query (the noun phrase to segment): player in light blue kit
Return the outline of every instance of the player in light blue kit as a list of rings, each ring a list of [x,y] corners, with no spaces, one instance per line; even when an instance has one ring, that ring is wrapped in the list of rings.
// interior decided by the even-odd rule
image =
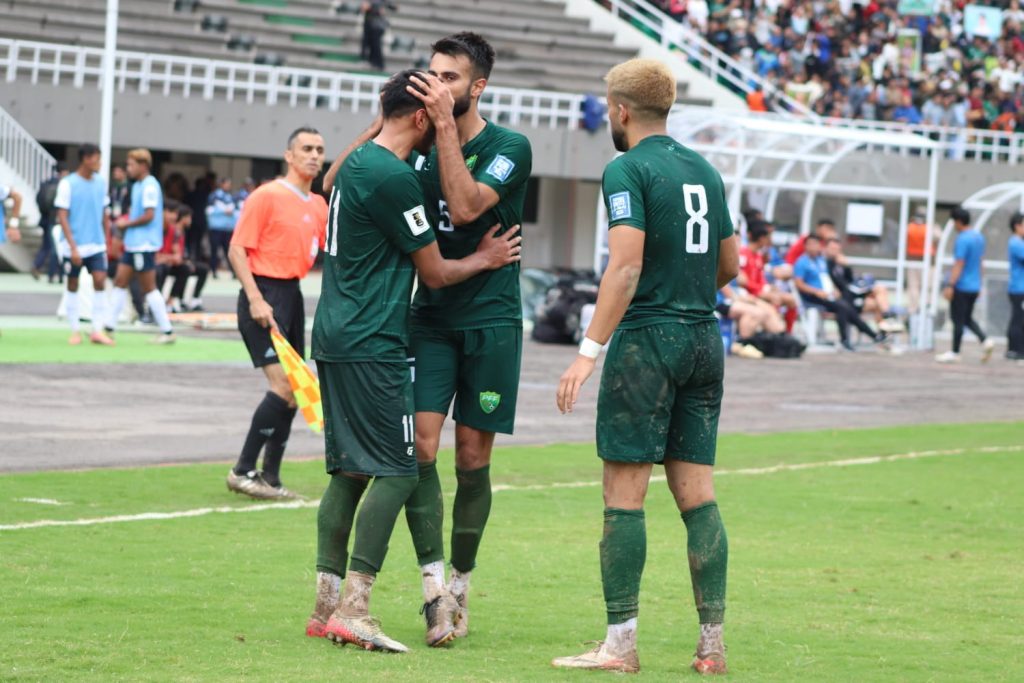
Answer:
[[[78,150],[79,165],[77,171],[60,180],[53,205],[57,208],[57,221],[62,230],[57,246],[67,277],[67,291],[65,299],[67,319],[72,332],[68,342],[72,345],[81,345],[78,290],[80,273],[83,267],[92,275],[94,292],[92,310],[93,331],[89,340],[96,344],[113,345],[113,340],[102,331],[106,320],[107,296],[105,291],[107,276],[106,242],[110,227],[106,208],[109,204],[106,181],[99,174],[102,162],[100,149],[95,144],[85,143]]]
[[[162,333],[152,341],[158,344],[174,343],[175,339],[163,297],[156,287],[155,256],[163,244],[163,199],[160,183],[151,175],[152,157],[148,149],[140,148],[129,151],[126,166],[127,174],[134,182],[131,189],[131,203],[129,215],[118,220],[118,227],[124,230],[124,253],[121,259],[115,276],[111,314],[106,327],[108,332],[113,332],[128,295],[127,288],[133,276],[137,276],[144,297]]]

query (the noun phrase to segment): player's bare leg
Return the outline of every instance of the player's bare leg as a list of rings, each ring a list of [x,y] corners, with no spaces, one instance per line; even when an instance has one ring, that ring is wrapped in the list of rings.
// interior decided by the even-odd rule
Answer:
[[[128,288],[135,271],[131,266],[124,263],[119,263],[115,274],[112,292],[108,319],[105,328],[106,332],[111,333],[115,331],[122,311],[128,299]]]
[[[606,637],[596,648],[582,654],[553,660],[553,666],[561,668],[592,669],[634,673],[640,671],[636,640],[640,582],[646,555],[646,533],[643,506],[648,487],[652,466],[648,463],[628,463],[604,461],[604,529],[600,549],[602,577],[608,622]]]
[[[443,542],[443,523],[444,509],[443,498],[436,468],[436,457],[445,415],[431,412],[418,412],[415,417],[417,462],[419,467],[417,488],[406,504],[406,518],[413,539],[421,574],[424,603],[421,611],[426,621],[425,641],[428,646],[437,647],[447,644],[455,637],[459,606],[446,587]]]
[[[495,434],[479,430],[463,425],[456,425],[456,466],[457,488],[453,509],[453,525],[450,550],[452,570],[448,587],[459,607],[455,636],[467,637],[469,620],[468,603],[471,575],[491,508],[492,496],[489,472]]]
[[[665,465],[668,484],[686,526],[688,539],[687,545],[689,565],[695,600],[700,622],[700,634],[692,666],[700,674],[722,674],[727,672],[723,635],[728,547],[727,538],[715,499],[713,483],[713,470],[712,466],[667,459]]]

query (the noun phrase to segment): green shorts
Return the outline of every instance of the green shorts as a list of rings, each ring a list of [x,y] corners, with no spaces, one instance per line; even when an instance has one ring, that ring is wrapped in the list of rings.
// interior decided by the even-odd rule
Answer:
[[[324,416],[326,467],[328,473],[342,472],[372,476],[415,476],[418,472],[414,445],[415,437],[412,382],[410,365],[404,362],[369,362],[335,363],[317,361]]]
[[[508,326],[468,330],[440,330],[414,326],[411,335],[411,345],[415,363],[415,404],[417,412],[433,412],[447,415],[454,399],[453,417],[456,423],[487,432],[513,434],[522,352],[522,327]]]
[[[597,408],[597,451],[601,459],[622,462],[663,463],[666,457],[699,464],[714,465],[718,427],[723,391],[723,347],[718,326],[712,321],[692,324],[670,323],[616,331],[604,362]]]

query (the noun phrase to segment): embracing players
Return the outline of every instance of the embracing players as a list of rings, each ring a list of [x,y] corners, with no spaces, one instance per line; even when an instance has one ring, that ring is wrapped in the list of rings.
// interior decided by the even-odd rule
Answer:
[[[449,590],[459,604],[458,637],[468,635],[468,602],[470,578],[491,507],[490,461],[495,434],[513,432],[522,350],[522,312],[518,263],[481,274],[455,286],[437,290],[428,283],[417,290],[412,308],[412,354],[415,360],[416,447],[420,482],[405,511],[424,578],[443,573],[443,501],[435,463],[442,425],[453,402],[456,427],[456,490],[450,553],[452,569]],[[460,258],[472,253],[492,225],[510,226],[520,224],[532,162],[532,150],[526,137],[482,118],[478,107],[494,62],[494,50],[480,35],[463,31],[435,42],[429,74],[413,75],[410,91],[422,100],[437,129],[435,147],[428,155],[415,158],[413,164],[425,194],[427,212],[444,258]]]
[[[637,58],[614,67],[607,75],[609,116],[615,149],[625,153],[607,166],[602,182],[609,218],[610,261],[602,279],[594,316],[576,359],[561,379],[556,398],[560,411],[571,411],[603,345],[612,337],[601,380],[597,411],[597,450],[604,463],[604,526],[600,557],[608,624],[606,639],[591,652],[553,660],[556,667],[638,672],[636,637],[640,582],[646,556],[646,528],[643,507],[653,464],[664,464],[668,483],[687,530],[689,566],[701,632],[693,665],[699,673],[724,673],[726,669],[722,631],[725,604],[727,540],[714,495],[712,476],[723,387],[723,347],[714,313],[717,290],[738,274],[738,249],[719,174],[703,158],[666,135],[666,118],[676,98],[675,77],[663,63]]]
[[[414,274],[418,272],[421,286],[438,289],[466,281],[488,269],[500,269],[520,260],[516,225],[497,237],[498,225],[479,236],[473,249],[457,260],[442,258],[432,224],[428,219],[421,186],[407,160],[413,150],[427,153],[434,138],[434,127],[421,102],[407,91],[413,72],[407,70],[391,78],[380,93],[383,122],[381,133],[349,154],[332,188],[322,294],[314,321],[313,346],[321,387],[325,422],[326,466],[332,478],[321,500],[318,518],[317,600],[306,634],[374,650],[405,652],[408,648],[385,635],[369,613],[370,591],[384,561],[395,521],[419,483],[414,440],[413,374],[409,364],[409,308]],[[448,598],[442,573],[424,587],[427,612],[441,614],[440,603]],[[454,636],[455,622],[450,617],[437,619],[427,634],[428,646],[442,645]],[[346,550],[354,524],[356,534],[350,559]],[[339,594],[342,577],[346,577],[343,594]]]

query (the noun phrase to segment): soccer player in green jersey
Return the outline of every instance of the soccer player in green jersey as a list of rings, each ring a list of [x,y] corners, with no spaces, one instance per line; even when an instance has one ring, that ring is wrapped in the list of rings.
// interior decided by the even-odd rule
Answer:
[[[417,290],[412,310],[412,348],[418,381],[415,386],[416,442],[420,482],[405,511],[425,582],[444,575],[442,527],[444,510],[436,462],[442,426],[452,404],[456,431],[456,493],[454,501],[450,558],[452,570],[448,588],[459,604],[457,637],[468,635],[468,596],[470,579],[491,506],[490,463],[495,434],[513,432],[522,350],[522,312],[518,262],[497,270],[485,272],[458,285],[439,290],[428,283]],[[445,258],[460,258],[473,252],[492,224],[508,226],[520,223],[532,164],[531,144],[524,136],[482,118],[478,106],[494,63],[494,50],[480,35],[463,31],[434,43],[429,75],[413,76],[416,87],[410,91],[421,99],[436,127],[436,148],[412,161],[424,190],[427,212]]]
[[[723,348],[714,313],[717,290],[738,275],[738,250],[720,176],[701,156],[666,135],[666,118],[675,100],[675,79],[667,67],[658,61],[637,59],[616,66],[607,74],[609,119],[615,148],[625,153],[607,165],[602,183],[609,219],[609,263],[601,282],[596,310],[576,359],[561,378],[556,398],[559,410],[570,413],[603,345],[612,337],[601,380],[597,411],[597,451],[604,464],[604,527],[600,557],[608,624],[606,639],[593,651],[552,661],[558,667],[638,672],[636,637],[640,582],[646,554],[646,533],[643,507],[653,464],[664,464],[668,483],[687,530],[689,567],[700,624],[700,636],[693,666],[700,674],[726,672],[722,631],[725,602],[727,544],[725,531],[714,497],[712,475],[722,394]]]
[[[318,517],[317,600],[306,634],[375,650],[405,652],[408,648],[383,634],[377,621],[369,616],[369,598],[376,574],[380,571],[396,519],[418,482],[414,437],[413,376],[409,366],[409,309],[415,272],[425,286],[440,288],[461,282],[489,269],[502,268],[519,260],[518,225],[496,238],[497,225],[488,231],[474,250],[458,260],[444,260],[438,248],[433,228],[427,219],[421,187],[407,159],[413,150],[428,151],[435,131],[421,103],[406,91],[412,71],[400,73],[388,81],[381,92],[382,132],[349,154],[334,182],[328,216],[323,288],[314,323],[312,345],[320,379],[325,421],[326,465],[332,479],[321,501]],[[453,638],[455,624],[449,619],[427,635],[429,645],[439,645]],[[348,541],[354,523],[355,539],[343,595],[339,595],[341,580],[346,572]],[[446,598],[454,605],[442,582],[433,587],[435,600]]]

